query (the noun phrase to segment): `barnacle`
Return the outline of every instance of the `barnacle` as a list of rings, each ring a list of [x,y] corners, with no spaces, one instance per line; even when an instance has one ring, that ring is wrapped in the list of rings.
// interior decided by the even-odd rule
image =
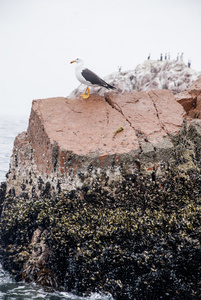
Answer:
[[[159,298],[167,292],[172,299],[177,294],[180,299],[184,295],[189,299],[194,295],[195,299],[199,297],[200,249],[201,201],[200,197],[201,183],[200,173],[195,169],[187,171],[177,166],[166,171],[163,177],[153,179],[150,175],[138,171],[129,174],[126,166],[122,166],[122,172],[118,182],[109,181],[107,174],[102,171],[93,178],[86,178],[85,185],[78,191],[68,191],[52,197],[43,196],[29,199],[11,197],[4,200],[4,208],[1,220],[1,238],[4,266],[11,265],[10,270],[14,274],[23,270],[22,276],[26,280],[32,280],[42,285],[56,286],[61,285],[68,291],[76,290],[80,294],[98,290],[112,293],[115,299],[142,299]],[[41,264],[37,261],[39,253],[44,253],[44,249],[37,251],[34,260],[32,255],[34,246],[32,242],[34,233],[38,228],[41,232],[38,238],[51,250],[48,259]],[[185,154],[185,158],[179,158],[177,149],[176,157],[182,161],[183,167],[187,166],[185,159],[195,159]]]

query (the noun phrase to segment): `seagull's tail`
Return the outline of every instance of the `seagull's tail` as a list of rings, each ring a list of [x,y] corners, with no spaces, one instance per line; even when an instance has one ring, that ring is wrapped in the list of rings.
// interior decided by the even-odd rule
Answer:
[[[106,88],[108,89],[112,89],[115,90],[117,89],[113,86],[104,81],[103,81],[101,85]]]
[[[117,90],[116,89],[114,86],[107,84],[106,88],[109,89]]]
[[[103,80],[101,80],[101,84],[100,85],[108,89],[111,89],[115,90],[117,89],[113,86],[109,84]]]

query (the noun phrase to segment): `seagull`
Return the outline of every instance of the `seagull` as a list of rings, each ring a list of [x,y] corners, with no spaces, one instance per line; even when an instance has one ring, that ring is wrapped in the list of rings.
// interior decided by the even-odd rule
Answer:
[[[81,96],[85,99],[89,98],[89,90],[88,86],[99,86],[104,87],[108,89],[117,89],[107,83],[97,75],[95,73],[88,69],[83,67],[84,62],[81,58],[77,58],[69,63],[73,64],[71,63],[77,63],[75,70],[75,73],[78,80],[82,83],[86,85],[87,85],[87,87],[85,91]]]

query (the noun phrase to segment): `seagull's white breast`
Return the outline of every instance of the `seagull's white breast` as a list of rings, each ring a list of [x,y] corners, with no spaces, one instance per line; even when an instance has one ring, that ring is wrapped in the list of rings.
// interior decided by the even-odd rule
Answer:
[[[84,69],[82,65],[84,64],[78,64],[75,69],[75,73],[78,80],[82,83],[86,85],[92,86],[96,86],[94,84],[90,84],[92,83],[88,81],[82,76],[81,72],[82,74],[82,72],[85,68]]]
[[[75,73],[77,78],[80,82],[84,84],[88,84],[88,83],[82,75],[81,73],[83,69],[82,66],[77,65],[75,69]]]

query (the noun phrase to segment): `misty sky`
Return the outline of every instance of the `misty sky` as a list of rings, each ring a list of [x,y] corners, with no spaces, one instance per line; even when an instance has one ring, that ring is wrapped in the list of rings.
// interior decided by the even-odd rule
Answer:
[[[193,70],[201,71],[201,0],[82,0],[0,0],[0,114],[12,114],[29,116],[32,100],[51,97],[68,96],[72,90],[79,85],[74,72],[74,65],[70,65],[70,61],[81,56],[85,61],[86,66],[102,77],[118,70],[118,66],[122,66],[122,70],[134,69],[137,65],[145,60],[151,51],[151,59],[158,59],[161,53],[170,52],[172,58],[176,58],[178,52],[184,52],[184,62],[191,58]]]

